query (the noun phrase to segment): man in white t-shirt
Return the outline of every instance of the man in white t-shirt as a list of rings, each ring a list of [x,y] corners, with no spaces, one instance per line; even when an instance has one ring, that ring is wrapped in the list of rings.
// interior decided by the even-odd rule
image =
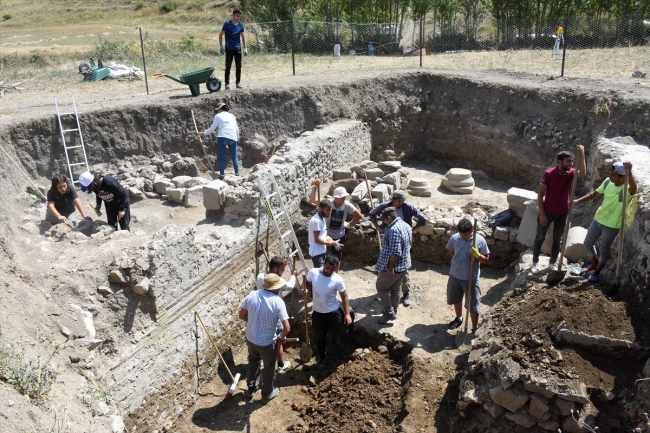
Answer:
[[[268,266],[268,272],[261,272],[256,279],[256,286],[257,290],[262,290],[264,287],[264,281],[266,276],[272,273],[282,277],[288,260],[283,257],[277,256],[273,256],[270,260]],[[277,360],[278,367],[276,372],[281,374],[287,371],[291,366],[290,360],[285,361],[283,355],[283,347],[281,344],[278,349]],[[291,278],[288,280],[286,285],[282,287],[278,293],[281,298],[283,297],[282,291],[292,291],[296,284],[296,279],[297,271],[295,268],[291,273]],[[279,321],[276,330],[276,334],[279,334],[282,330],[282,323]]]
[[[326,236],[327,232],[327,226],[326,221],[329,217],[332,209],[332,202],[326,199],[322,199],[318,206],[318,212],[311,219],[309,223],[308,233],[309,249],[309,254],[311,257],[314,268],[319,268],[323,266],[327,248],[327,246],[333,246],[341,245]]]
[[[198,132],[198,136],[204,136],[212,133],[217,129],[217,149],[220,174],[220,178],[223,179],[226,164],[225,153],[226,147],[229,148],[234,170],[236,176],[239,176],[239,167],[237,155],[237,146],[239,139],[239,129],[234,115],[228,112],[229,108],[225,103],[221,102],[214,107],[215,116],[212,125],[208,129],[203,132]]]
[[[353,204],[346,200],[348,196],[347,190],[343,187],[337,187],[333,192],[334,203],[329,217],[327,220],[327,234],[333,240],[339,242],[341,248],[330,247],[328,252],[338,257],[339,263],[335,272],[339,272],[340,264],[343,254],[343,248],[346,241],[346,229],[357,224],[364,216]],[[348,223],[346,220],[349,214],[353,214],[353,219]]]
[[[327,357],[326,337],[331,325],[344,334],[348,334],[353,330],[354,318],[354,312],[350,309],[348,297],[343,280],[335,271],[339,261],[335,255],[326,255],[323,268],[311,269],[306,278],[307,289],[311,289],[313,293],[312,320],[319,356],[318,368],[325,368]],[[342,304],[337,300],[337,292],[341,298]]]

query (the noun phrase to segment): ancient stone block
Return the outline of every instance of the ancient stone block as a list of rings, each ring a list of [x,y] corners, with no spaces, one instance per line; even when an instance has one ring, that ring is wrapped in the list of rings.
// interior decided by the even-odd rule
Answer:
[[[518,231],[517,241],[522,244],[528,247],[532,247],[536,236],[537,226],[537,219],[539,215],[536,203],[536,200],[528,202],[520,224]],[[547,236],[552,236],[552,231],[548,230]]]
[[[368,190],[365,182],[361,182],[363,183],[360,183],[356,186],[351,194],[351,199],[355,201],[359,201],[366,197],[368,193]]]
[[[565,253],[565,257],[571,262],[589,262],[590,258],[586,248],[583,243],[588,230],[580,226],[570,227],[568,232]],[[552,244],[552,236],[548,235],[543,243],[541,251],[543,254],[550,255]],[[552,224],[548,231],[551,232]]]
[[[530,399],[529,408],[529,413],[538,419],[542,419],[543,416],[548,412],[549,408],[548,404],[548,400],[542,396],[538,394],[533,394]]]
[[[365,171],[368,180],[380,179],[384,177],[384,171],[379,168],[366,168]],[[359,176],[362,177],[364,176]]]
[[[400,161],[382,161],[378,163],[378,167],[384,171],[384,173],[392,173],[396,172],[402,168],[402,165]]]
[[[422,178],[412,178],[409,183],[409,188],[419,188],[428,187],[429,185],[428,181],[426,179]]]
[[[487,399],[482,406],[493,418],[497,418],[501,416],[506,412],[504,408],[494,403],[491,399]]]
[[[199,177],[192,177],[192,178],[184,182],[181,186],[185,188],[190,188],[199,185],[205,185],[209,183],[209,181],[203,178]]]
[[[131,198],[135,200],[140,200],[145,199],[145,197],[144,193],[140,190],[134,187],[129,187],[127,188],[130,198]]]
[[[560,411],[560,415],[565,416],[567,416],[571,414],[571,410],[575,410],[576,408],[575,403],[562,399],[556,399],[555,404],[559,410]]]
[[[157,193],[162,194],[166,194],[167,189],[170,188],[175,188],[175,184],[169,180],[165,179],[157,178],[155,182],[154,183],[154,191]]]
[[[410,187],[410,185],[407,191],[410,195],[424,197],[430,197],[431,195],[431,191],[429,187],[419,188],[421,187]]]
[[[383,181],[395,187],[395,189],[401,189],[401,176],[397,173],[392,173],[383,177]]]
[[[453,182],[466,180],[472,178],[472,174],[471,170],[460,168],[451,168],[445,175],[449,180]]]
[[[551,420],[539,420],[537,424],[540,427],[548,431],[552,431],[556,432],[557,431],[559,427],[559,423],[557,421]]]
[[[417,233],[424,235],[433,235],[434,233],[434,226],[431,224],[428,223],[423,226],[421,226],[417,229]]]
[[[143,295],[147,293],[148,293],[150,286],[150,282],[148,278],[143,278],[141,281],[136,284],[135,283],[132,287],[133,292],[139,295]]]
[[[519,217],[523,217],[526,210],[526,202],[529,200],[537,200],[537,192],[514,187],[508,190],[507,195],[507,200],[510,208],[514,210]]]
[[[561,399],[568,401],[582,404],[586,404],[590,401],[588,397],[586,386],[584,383],[578,380],[572,380],[568,389],[562,391],[557,393],[557,396]]]
[[[185,188],[168,188],[166,192],[167,196],[167,200],[173,202],[181,204],[183,204],[184,198],[184,197],[186,190]]]
[[[112,270],[109,275],[109,282],[117,284],[126,284],[127,282],[123,273],[121,270]]]
[[[185,207],[197,207],[203,205],[203,191],[204,185],[198,185],[187,189],[183,198],[183,203]]]
[[[202,187],[203,201],[204,207],[208,210],[221,210],[225,199],[225,191],[229,188],[228,184],[223,181],[219,180],[215,180]]]
[[[521,412],[515,413],[507,413],[506,418],[518,425],[519,425],[525,428],[529,428],[535,425],[538,421],[535,417],[525,413]]]
[[[372,189],[372,196],[375,198],[379,199],[380,202],[390,201],[390,193],[387,184],[380,183]]]
[[[526,390],[530,392],[541,394],[544,397],[548,399],[548,398],[552,398],[554,396],[554,392],[551,391],[542,386],[544,384],[539,384],[539,385],[528,382],[524,384],[525,391]]]
[[[581,348],[591,353],[603,356],[624,359],[646,359],[650,354],[650,348],[641,346],[637,343],[624,340],[607,337],[600,335],[590,335],[582,332],[565,329],[560,329],[555,337],[555,340],[572,346]]]
[[[505,390],[499,385],[489,390],[489,394],[492,400],[497,404],[507,409],[512,412],[515,412],[525,405],[529,399],[529,395],[524,391],[514,387]]]
[[[493,235],[495,239],[500,240],[508,241],[510,236],[510,233],[508,227],[496,227],[496,228]]]
[[[182,188],[185,183],[186,182],[192,179],[192,177],[190,176],[177,176],[170,179],[177,188]]]
[[[343,179],[352,178],[353,176],[351,171],[349,170],[338,169],[334,169],[332,174],[333,180],[339,180]]]

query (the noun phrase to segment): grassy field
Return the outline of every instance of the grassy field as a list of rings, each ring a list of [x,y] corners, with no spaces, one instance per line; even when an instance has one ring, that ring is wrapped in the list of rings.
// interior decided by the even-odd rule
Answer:
[[[216,67],[216,75],[222,79],[223,57],[219,55],[217,23],[222,23],[229,15],[232,5],[221,0],[206,4],[193,0],[172,0],[176,7],[168,13],[160,9],[171,0],[154,2],[139,0],[68,1],[52,0],[32,1],[0,0],[0,16],[9,14],[11,18],[0,21],[0,83],[22,82],[26,93],[72,89],[122,89],[126,92],[137,84],[120,82],[84,83],[76,68],[90,57],[100,57],[106,65],[112,61],[142,67],[138,26],[142,26],[145,39],[145,49],[150,88],[154,92],[178,88],[179,84],[165,78],[155,79],[153,73],[167,73],[176,75],[210,66]],[[436,71],[485,70],[493,69],[558,76],[562,62],[552,59],[550,50],[510,51],[471,52],[425,56],[423,60],[424,69]],[[643,85],[650,84],[648,78],[632,79],[630,73],[639,69],[650,73],[650,49],[646,47],[568,51],[564,76],[597,79]],[[383,73],[420,70],[418,57],[343,56],[339,58],[328,56],[296,55],[296,72],[303,80],[311,76],[316,83],[326,75],[334,80],[338,77],[368,77]],[[260,80],[292,76],[291,56],[287,54],[252,54],[245,59],[244,81],[248,86]]]

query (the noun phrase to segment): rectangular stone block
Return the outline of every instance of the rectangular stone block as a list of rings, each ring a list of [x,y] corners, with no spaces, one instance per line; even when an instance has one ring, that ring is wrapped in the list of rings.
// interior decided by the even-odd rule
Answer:
[[[184,197],[186,190],[185,188],[168,188],[166,191],[167,196],[167,200],[175,203],[182,204],[184,203]]]
[[[351,199],[355,201],[360,201],[365,197],[367,196],[368,192],[368,190],[365,182],[362,182],[356,186],[351,195]]]
[[[163,179],[157,178],[154,184],[154,189],[156,193],[162,194],[166,194],[167,189],[170,188],[175,188],[176,186],[174,183],[167,179]]]
[[[375,198],[379,199],[380,202],[390,201],[390,193],[388,187],[388,185],[386,184],[381,183],[376,186],[372,191],[372,196]]]
[[[203,202],[203,185],[197,185],[187,189],[183,198],[183,203],[185,207],[196,207],[200,206]]]
[[[507,200],[510,208],[514,210],[519,217],[523,217],[526,210],[526,205],[525,203],[529,200],[537,200],[537,192],[514,187],[508,190],[507,195]]]
[[[225,192],[229,186],[226,182],[219,180],[215,180],[202,187],[203,201],[204,207],[208,210],[221,210],[224,203],[225,197]]]
[[[337,180],[351,178],[353,177],[353,173],[349,170],[338,169],[334,169],[332,174],[333,180]]]

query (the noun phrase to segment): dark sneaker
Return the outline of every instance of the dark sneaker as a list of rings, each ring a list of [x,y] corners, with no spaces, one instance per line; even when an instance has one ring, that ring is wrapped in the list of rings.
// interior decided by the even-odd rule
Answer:
[[[455,319],[448,324],[449,329],[455,329],[461,326],[463,322],[463,318],[461,317],[456,317]]]
[[[410,306],[411,302],[410,293],[408,293],[404,295],[402,299],[403,305],[406,307]]]
[[[258,389],[258,387],[251,387],[253,388],[248,388],[248,389],[245,394],[247,398],[253,398],[254,395]]]
[[[473,333],[471,334],[476,334],[476,332],[478,328],[479,327],[473,327],[471,331]]]
[[[279,393],[279,388],[275,387],[273,390],[270,394],[263,395],[262,397],[267,400],[271,400],[276,397]]]
[[[382,316],[377,320],[378,323],[383,324],[384,324],[397,319],[397,315],[394,313],[395,312],[391,310],[387,312],[384,312]]]

